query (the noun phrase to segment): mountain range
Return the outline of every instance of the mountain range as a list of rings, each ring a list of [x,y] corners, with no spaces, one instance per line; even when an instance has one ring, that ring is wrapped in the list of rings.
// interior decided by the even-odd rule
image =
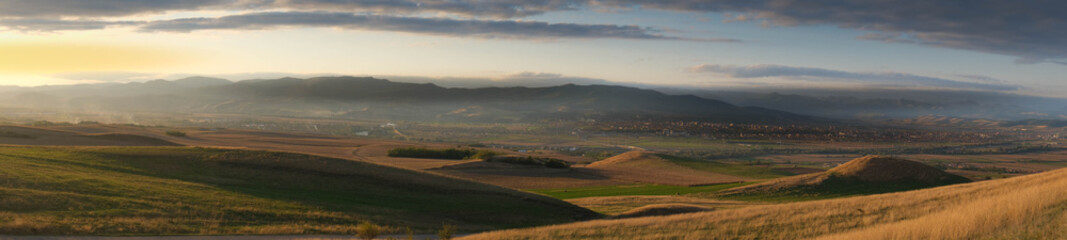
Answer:
[[[159,80],[140,83],[53,86],[8,90],[10,97],[4,103],[10,107],[23,106],[61,110],[191,112],[242,113],[281,116],[322,117],[377,119],[512,122],[566,119],[674,119],[745,122],[809,121],[813,118],[770,109],[754,107],[740,107],[720,101],[689,95],[670,95],[652,90],[606,85],[566,85],[531,88],[527,87],[447,88],[432,84],[405,83],[367,77],[321,77],[304,79],[288,78],[232,82],[221,79],[194,77],[171,81]]]
[[[665,88],[649,89],[609,85],[581,85],[569,84],[539,87],[445,87],[432,83],[399,82],[369,77],[334,77],[259,79],[234,82],[223,79],[203,77],[192,77],[176,80],[157,80],[145,82],[66,85],[35,87],[0,87],[0,106],[67,111],[120,112],[124,111],[234,113],[280,116],[366,119],[499,122],[594,119],[619,120],[648,119],[665,119],[746,122],[798,122],[837,119],[877,120],[940,117],[968,120],[991,120],[1008,124],[1037,120],[1052,121],[1067,121],[1067,99],[1031,96],[992,92],[919,90],[789,90],[778,92],[758,92]]]
[[[895,119],[937,116],[970,119],[982,119],[1004,121],[1015,121],[1031,119],[1054,119],[1067,120],[1067,99],[1021,95],[1008,93],[975,91],[925,90],[807,90],[801,89],[766,92],[680,89],[656,89],[669,94],[689,94],[706,98],[719,100],[737,105],[786,110],[799,114],[841,119]]]

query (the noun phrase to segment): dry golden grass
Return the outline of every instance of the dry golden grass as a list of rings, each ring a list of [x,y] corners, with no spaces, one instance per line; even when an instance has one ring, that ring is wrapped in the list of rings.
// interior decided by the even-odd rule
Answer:
[[[981,167],[1005,168],[1033,172],[1039,172],[1052,170],[1067,166],[1067,151],[1052,151],[1048,152],[1042,152],[1011,154],[956,155],[924,154],[917,154],[895,155],[898,157],[926,163],[940,162],[949,163],[966,163],[970,165]],[[832,167],[836,164],[845,162],[860,156],[853,154],[799,154],[795,155],[782,155],[766,156],[758,158],[769,162],[812,163],[822,166]],[[949,170],[966,177],[970,177],[978,179],[991,174],[988,172],[966,171],[960,170]],[[996,175],[1012,176],[1025,175],[1017,173],[997,173]]]
[[[281,151],[360,161],[422,171],[457,163],[453,160],[406,158],[387,157],[387,150],[399,147],[421,147],[442,148],[457,147],[452,144],[403,142],[390,140],[359,138],[345,138],[320,135],[225,129],[216,131],[196,130],[182,130],[188,133],[188,137],[175,137],[164,134],[167,129],[146,128],[118,125],[77,125],[73,127],[63,127],[41,128],[42,131],[65,132],[70,134],[74,131],[83,133],[102,134],[116,133],[148,136],[190,146]],[[515,188],[551,188],[614,185],[632,183],[628,181],[619,181],[588,171],[558,171],[539,169],[525,169],[495,170],[473,169],[469,170],[425,171],[429,173],[442,174],[500,186]],[[580,160],[575,157],[556,154],[538,152],[527,155],[565,159],[572,161]],[[517,154],[506,150],[493,149],[511,154]]]
[[[699,205],[685,204],[653,204],[629,210],[612,217],[617,219],[656,216],[665,216],[686,213],[690,213],[710,211],[715,209]]]
[[[759,206],[699,213],[615,220],[602,220],[534,228],[492,232],[469,236],[462,239],[788,239],[811,238],[846,239],[961,239],[992,238],[996,239],[1045,238],[1053,239],[1064,236],[1067,207],[1067,168],[1048,172],[1005,179],[963,184],[913,191],[837,199]]]
[[[178,144],[143,134],[111,133],[81,134],[74,132],[42,128],[15,126],[0,126],[0,132],[12,134],[19,137],[4,136],[0,136],[0,144],[13,145],[61,146],[177,146]]]
[[[432,172],[479,182],[512,188],[521,189],[573,188],[577,187],[608,186],[628,184],[633,182],[621,181],[596,174],[581,168],[561,169],[537,168],[539,169],[495,169],[433,170]]]
[[[824,172],[781,178],[757,184],[739,187],[719,192],[719,196],[732,195],[762,195],[771,194],[775,195],[840,196],[881,193],[908,190],[952,184],[970,182],[970,180],[960,176],[950,174],[936,168],[918,162],[886,156],[868,156],[857,158]]]
[[[565,222],[599,217],[600,215],[553,198],[504,188],[413,171],[359,162],[289,153],[180,147],[11,147],[0,147],[0,235],[115,235],[230,234],[348,234],[354,232],[357,222],[370,221],[395,228],[407,226],[424,231],[438,227],[443,222],[456,223],[464,232]]]
[[[704,185],[744,181],[744,178],[733,176],[702,171],[679,165],[648,152],[640,151],[631,151],[590,164],[584,168],[592,169],[605,176],[615,179],[657,184],[683,186]]]
[[[616,215],[634,209],[650,205],[665,204],[681,204],[696,205],[710,208],[721,209],[730,209],[757,205],[757,203],[701,198],[682,196],[610,196],[606,197],[591,197],[571,199],[567,199],[566,201],[576,205],[608,215]]]

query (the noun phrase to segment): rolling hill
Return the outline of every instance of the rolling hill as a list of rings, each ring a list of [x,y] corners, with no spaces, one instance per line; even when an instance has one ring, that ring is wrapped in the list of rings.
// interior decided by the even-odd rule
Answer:
[[[763,183],[745,186],[727,190],[717,193],[722,197],[734,197],[764,199],[789,198],[823,198],[862,194],[870,194],[909,190],[953,184],[971,182],[967,178],[947,173],[941,170],[918,162],[890,157],[882,156],[869,156],[857,158],[824,172],[788,177],[772,180]]]
[[[589,164],[584,168],[593,170],[600,174],[616,179],[647,183],[683,186],[693,186],[737,182],[746,180],[746,178],[697,170],[676,164],[671,161],[662,158],[650,152],[638,151],[632,151]]]
[[[1042,173],[1003,179],[945,186],[912,191],[834,199],[747,207],[678,215],[611,220],[602,220],[524,229],[498,231],[468,236],[460,239],[732,239],[1002,239],[1061,239],[1067,237],[1067,228],[1062,227],[1067,217],[1067,168]]]
[[[1033,96],[996,92],[953,90],[925,90],[855,89],[851,90],[805,89],[779,89],[775,92],[754,92],[719,90],[679,89],[656,89],[669,94],[690,94],[701,97],[720,100],[733,104],[787,110],[794,113],[815,116],[845,119],[878,119],[913,118],[930,115],[956,118],[1013,121],[1029,119],[1062,119],[1061,115],[1067,114],[1067,99],[1062,98]]]
[[[181,146],[179,144],[156,138],[141,135],[117,133],[83,134],[56,130],[28,127],[10,126],[0,126],[0,144],[23,145],[54,146]]]
[[[457,224],[462,232],[561,223],[600,217],[597,213],[548,197],[426,173],[353,161],[289,153],[181,147],[0,147],[0,233],[20,235],[139,235],[288,234],[352,234],[361,221],[371,221],[386,226],[386,230],[402,230],[407,226],[421,232],[433,231],[444,223]]]

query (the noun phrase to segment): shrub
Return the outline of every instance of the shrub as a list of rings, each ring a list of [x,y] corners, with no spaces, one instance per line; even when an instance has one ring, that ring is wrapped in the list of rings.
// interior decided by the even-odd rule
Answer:
[[[166,135],[177,137],[186,137],[187,135],[185,132],[172,130],[166,132]]]
[[[440,159],[451,159],[456,160],[467,159],[479,152],[473,149],[457,149],[453,148],[449,149],[435,149],[411,147],[399,148],[388,150],[388,156],[391,157],[425,158]]]
[[[443,224],[442,228],[437,234],[438,238],[442,240],[451,240],[454,236],[456,232],[456,226],[451,224]]]
[[[356,234],[358,238],[369,240],[376,238],[377,236],[381,234],[381,226],[377,225],[370,222],[364,221],[357,226],[356,230]]]
[[[467,159],[480,159],[485,160],[490,159],[495,156],[499,154],[498,153],[486,150],[479,150],[473,155],[468,157]]]
[[[570,164],[567,162],[562,160],[556,159],[548,159],[544,162],[544,166],[550,168],[558,168],[560,169],[565,168],[569,168]]]

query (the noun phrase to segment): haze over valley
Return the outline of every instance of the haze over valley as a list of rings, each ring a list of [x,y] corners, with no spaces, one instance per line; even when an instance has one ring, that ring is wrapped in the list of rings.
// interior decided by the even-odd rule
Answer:
[[[108,1],[0,0],[0,239],[842,239],[1067,239],[1067,115],[1067,47],[1067,22],[1059,2],[801,1],[454,1],[114,0]]]

